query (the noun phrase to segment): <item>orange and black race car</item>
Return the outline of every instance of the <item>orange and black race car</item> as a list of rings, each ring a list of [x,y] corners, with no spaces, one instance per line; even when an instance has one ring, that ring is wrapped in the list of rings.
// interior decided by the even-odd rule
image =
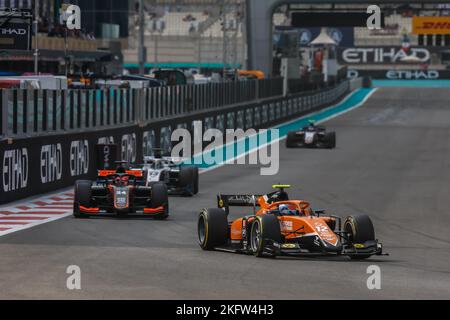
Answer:
[[[374,255],[383,255],[382,245],[376,239],[373,225],[369,216],[351,216],[344,220],[336,216],[326,215],[324,211],[313,211],[308,202],[300,200],[290,200],[285,190],[291,186],[285,185],[274,185],[278,191],[263,196],[247,195],[218,195],[218,208],[201,210],[198,221],[198,237],[201,248],[205,250],[215,250],[238,253],[253,254],[258,257],[268,256],[273,257],[281,255],[342,255],[358,260],[366,259]],[[233,221],[228,221],[229,209],[234,206],[241,207],[253,207],[253,212],[248,215]]]
[[[115,215],[120,216],[139,215],[151,217],[158,219],[166,219],[169,215],[168,189],[164,183],[156,183],[148,186],[143,176],[142,170],[127,170],[123,167],[118,167],[117,170],[99,170],[97,181],[77,181],[75,185],[74,214],[76,218],[105,215]]]

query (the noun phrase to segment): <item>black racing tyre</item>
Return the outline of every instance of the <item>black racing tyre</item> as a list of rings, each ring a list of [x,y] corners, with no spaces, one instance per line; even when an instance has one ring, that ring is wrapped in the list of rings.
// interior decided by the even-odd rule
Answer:
[[[162,213],[154,217],[157,219],[163,220],[168,218],[169,216],[169,205],[168,190],[166,185],[162,183],[156,183],[152,185],[151,196],[151,206],[155,209],[159,207],[164,206],[165,210],[164,213]]]
[[[351,244],[363,244],[368,241],[375,241],[375,233],[374,229],[373,224],[369,216],[365,215],[357,215],[355,216],[349,216],[346,220],[344,224],[344,231],[349,235],[349,239],[348,239]],[[357,256],[349,256],[355,260],[361,260],[366,259],[370,257],[370,255],[359,255]]]
[[[74,209],[73,214],[75,218],[84,218],[88,216],[84,214],[80,211],[80,205],[88,208],[91,207],[92,201],[92,193],[91,189],[92,185],[92,181],[83,180],[75,181],[74,200]]]
[[[336,134],[335,132],[331,132],[326,134],[326,141],[327,147],[328,149],[332,149],[336,148]]]
[[[258,216],[252,224],[250,232],[250,246],[253,252],[256,257],[263,257],[265,253],[264,250],[264,246],[265,240],[271,240],[279,244],[282,242],[280,224],[277,217],[274,215],[264,215],[262,216]]]
[[[198,194],[199,192],[199,171],[198,167],[192,167],[193,173],[194,186],[193,189],[194,195]]]
[[[228,221],[227,216],[225,211],[221,209],[213,208],[215,209],[205,209],[199,214],[198,223],[198,238],[200,247],[204,250],[212,250],[217,247],[227,244],[228,234]]]
[[[289,132],[286,139],[286,148],[295,148],[296,146],[297,137],[296,132]]]
[[[185,188],[189,186],[193,185],[194,181],[194,173],[192,167],[182,167],[180,168],[179,177],[179,187],[181,188]]]

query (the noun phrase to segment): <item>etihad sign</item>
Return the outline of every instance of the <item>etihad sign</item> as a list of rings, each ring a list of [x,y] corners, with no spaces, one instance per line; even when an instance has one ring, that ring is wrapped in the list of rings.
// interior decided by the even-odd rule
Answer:
[[[0,34],[3,35],[26,35],[28,30],[20,28],[19,29],[7,28],[0,28]]]
[[[419,62],[427,62],[430,58],[431,54],[427,49],[421,48],[411,48],[408,54],[400,48],[396,47],[381,47],[377,48],[367,47],[361,47],[359,48],[349,48],[345,49],[342,53],[342,59],[345,63],[352,64],[385,64],[398,63],[402,61],[402,59],[408,56],[413,56],[417,57]]]
[[[413,33],[417,35],[450,35],[450,17],[428,17],[422,16],[424,17],[413,17]]]

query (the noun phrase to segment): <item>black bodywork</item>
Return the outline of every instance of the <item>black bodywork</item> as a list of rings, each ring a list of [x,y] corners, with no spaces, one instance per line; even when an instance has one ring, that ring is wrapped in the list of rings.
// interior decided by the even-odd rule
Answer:
[[[126,215],[145,215],[162,216],[167,217],[168,213],[168,200],[167,189],[164,184],[154,184],[148,187],[140,171],[132,171],[122,172],[118,169],[116,173],[100,174],[96,181],[76,181],[75,188],[74,215],[78,217],[93,215],[109,215],[113,214],[121,216]]]
[[[143,208],[150,208],[152,204],[151,201],[151,192],[152,188],[145,186],[144,180],[131,175],[123,174],[117,174],[98,179],[95,184],[92,185],[92,202],[93,206],[109,213],[132,213],[145,210]],[[130,182],[126,185],[122,185],[121,183],[117,183],[118,179],[123,179],[128,178]],[[128,202],[128,206],[124,206],[119,203],[124,199]],[[122,193],[123,197],[116,195]]]

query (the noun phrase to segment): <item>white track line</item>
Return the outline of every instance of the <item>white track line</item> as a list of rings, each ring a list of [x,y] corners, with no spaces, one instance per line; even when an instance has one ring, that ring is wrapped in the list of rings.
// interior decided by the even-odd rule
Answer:
[[[34,197],[3,206],[0,206],[0,237],[13,233],[24,230],[43,224],[58,220],[73,214],[73,206],[67,204],[73,202],[73,196],[68,190],[61,192],[61,191],[43,196],[39,197]]]

